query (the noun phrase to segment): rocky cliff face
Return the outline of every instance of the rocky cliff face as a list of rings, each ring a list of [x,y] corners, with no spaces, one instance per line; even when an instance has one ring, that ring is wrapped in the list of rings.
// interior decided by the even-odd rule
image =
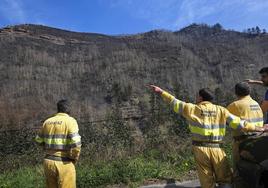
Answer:
[[[124,118],[137,118],[145,115],[151,109],[150,102],[151,95],[146,86],[151,83],[157,84],[181,97],[185,97],[190,101],[194,99],[195,93],[200,87],[209,87],[217,92],[217,102],[223,103],[232,97],[234,83],[249,77],[258,77],[258,70],[262,67],[268,65],[268,35],[264,34],[258,35],[253,35],[201,25],[192,25],[177,32],[161,31],[155,31],[129,36],[109,36],[98,34],[73,32],[36,25],[20,25],[0,29],[0,115],[1,129],[28,127],[38,125],[40,121],[56,110],[55,103],[62,98],[69,98],[73,104],[73,114],[80,121],[93,121],[105,118],[106,113],[116,104],[121,110]],[[257,86],[258,92],[253,94],[259,98],[264,90]]]

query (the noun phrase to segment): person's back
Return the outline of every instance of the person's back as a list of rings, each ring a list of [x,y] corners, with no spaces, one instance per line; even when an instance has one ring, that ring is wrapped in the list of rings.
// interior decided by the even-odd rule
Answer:
[[[71,149],[81,145],[79,133],[78,135],[78,126],[76,120],[65,113],[57,113],[52,117],[46,120],[43,125],[43,130],[42,134],[46,136],[46,142],[44,143],[44,147],[46,151],[46,154],[62,157],[69,157],[70,159],[74,159],[75,155],[71,153]]]
[[[262,127],[263,125],[263,114],[262,110],[260,106],[256,101],[252,99],[250,95],[247,95],[230,104],[227,108],[231,113],[239,117],[244,120],[245,120],[250,124],[255,124],[255,126]],[[244,135],[248,135],[249,133],[244,132],[240,130],[232,130],[232,133],[233,137],[238,137]]]
[[[207,101],[204,101],[197,104],[193,104],[187,103],[184,104],[184,109],[182,113],[182,114],[186,119],[188,121],[190,130],[192,134],[192,140],[196,141],[215,142],[221,142],[225,135],[226,129],[226,124],[229,119],[231,124],[232,128],[236,129],[238,125],[239,124],[233,124],[232,125],[231,120],[233,120],[231,115],[224,107],[213,104],[212,103]]]

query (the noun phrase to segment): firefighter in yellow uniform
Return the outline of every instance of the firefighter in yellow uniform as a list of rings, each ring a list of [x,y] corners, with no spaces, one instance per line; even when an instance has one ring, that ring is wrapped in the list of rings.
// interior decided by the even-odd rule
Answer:
[[[46,180],[46,188],[76,188],[76,177],[75,164],[78,160],[80,154],[81,146],[81,138],[78,132],[78,125],[75,119],[68,115],[70,106],[67,100],[61,100],[57,103],[58,113],[44,122],[42,127],[39,133],[36,137],[36,142],[43,146],[45,150],[45,158],[43,163]]]
[[[157,93],[161,94],[164,100],[171,104],[175,112],[185,117],[188,122],[192,137],[193,152],[197,165],[198,174],[202,188],[215,188],[217,182],[222,187],[231,187],[232,175],[230,167],[224,151],[220,146],[220,145],[225,135],[227,123],[233,129],[238,129],[246,131],[251,131],[255,130],[255,124],[250,124],[231,114],[226,108],[212,104],[213,96],[209,89],[201,89],[198,94],[197,99],[197,104],[187,103],[177,99],[157,86],[151,85],[151,88]],[[262,129],[258,131],[263,131]]]
[[[253,125],[257,127],[263,127],[263,114],[262,110],[260,106],[256,101],[251,98],[250,93],[250,88],[249,84],[245,82],[242,82],[235,85],[235,93],[238,98],[238,100],[230,104],[227,108],[229,112],[239,117],[243,120],[246,120],[248,123]],[[239,150],[239,146],[241,142],[247,139],[250,135],[255,134],[253,133],[247,133],[240,130],[232,130],[233,144],[233,157],[234,181],[235,187],[247,188],[245,187],[247,186],[242,183],[239,177],[239,175],[237,169],[237,164],[240,159]]]

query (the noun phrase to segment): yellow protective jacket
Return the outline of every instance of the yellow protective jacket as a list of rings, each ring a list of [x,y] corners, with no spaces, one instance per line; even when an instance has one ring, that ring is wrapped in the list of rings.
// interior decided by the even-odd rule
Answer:
[[[42,127],[39,133],[35,138],[36,142],[43,146],[45,150],[47,155],[62,157],[66,157],[75,161],[77,161],[79,157],[81,148],[81,137],[78,132],[79,131],[77,122],[75,119],[64,113],[57,113],[52,117],[48,119],[44,122]]]
[[[190,130],[192,135],[192,140],[196,141],[213,142],[221,142],[225,135],[226,129],[226,123],[233,129],[255,130],[254,124],[249,124],[245,121],[236,116],[232,115],[226,108],[216,105],[215,105],[210,102],[205,101],[198,104],[187,103],[177,99],[175,97],[164,91],[161,95],[165,101],[171,104],[175,112],[185,117],[189,125]]]
[[[229,111],[231,113],[239,117],[244,120],[245,120],[250,124],[255,125],[253,126],[263,127],[263,122],[264,124],[263,117],[263,113],[261,108],[258,103],[254,100],[248,95],[230,104],[227,108]],[[234,137],[248,134],[240,130],[234,130],[233,129],[232,134]]]

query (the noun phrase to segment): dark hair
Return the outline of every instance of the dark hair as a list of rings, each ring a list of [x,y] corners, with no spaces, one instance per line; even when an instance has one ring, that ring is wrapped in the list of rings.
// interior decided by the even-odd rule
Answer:
[[[70,111],[70,105],[68,101],[69,100],[64,99],[59,101],[58,101],[57,105],[57,109],[59,113],[69,113]]]
[[[204,102],[205,101],[212,101],[214,99],[214,95],[211,91],[211,90],[207,88],[202,88],[204,89],[200,89],[199,92],[199,96],[201,96]]]
[[[241,83],[237,83],[235,86],[235,93],[236,95],[241,97],[246,96],[250,94],[250,87],[248,83],[244,82],[239,82]]]
[[[268,67],[266,67],[262,68],[259,72],[260,74],[264,74],[264,73],[268,74]]]

